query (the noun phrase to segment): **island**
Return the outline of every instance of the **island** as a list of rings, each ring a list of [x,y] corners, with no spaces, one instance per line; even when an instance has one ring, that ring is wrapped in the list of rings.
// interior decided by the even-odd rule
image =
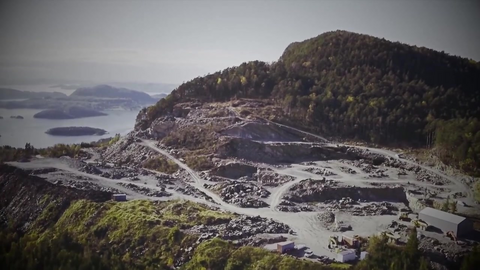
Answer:
[[[9,118],[14,119],[24,119],[24,117],[19,115],[15,116],[12,116]]]
[[[113,87],[109,85],[99,85],[92,87],[86,87],[80,88],[74,91],[69,97],[72,98],[86,97],[105,98],[115,98],[128,99],[137,102],[141,104],[154,104],[158,100],[145,93],[129,89]]]
[[[94,135],[99,136],[103,135],[107,133],[108,132],[102,129],[89,127],[56,127],[58,128],[53,128],[46,131],[45,133],[54,136],[83,136]]]
[[[71,119],[89,117],[101,116],[105,116],[108,114],[91,109],[78,106],[73,106],[65,109],[52,109],[44,110],[34,115],[34,118],[47,119]]]

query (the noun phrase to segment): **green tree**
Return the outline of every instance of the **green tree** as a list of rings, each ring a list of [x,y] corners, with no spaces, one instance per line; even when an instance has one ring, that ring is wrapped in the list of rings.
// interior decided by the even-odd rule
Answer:
[[[415,227],[414,226],[409,235],[409,237],[406,245],[404,251],[406,267],[408,269],[418,269],[420,265],[421,252],[420,252],[418,248],[419,246],[419,241],[417,237],[417,231]]]
[[[449,211],[452,213],[456,213],[457,211],[457,202],[458,201],[454,200],[450,203],[449,207]]]
[[[451,203],[450,202],[450,198],[448,195],[446,199],[444,202],[441,207],[441,210],[447,212],[450,210]]]
[[[480,249],[478,245],[476,246],[475,246],[471,252],[465,256],[461,266],[460,270],[471,270],[478,269],[478,267],[480,264]]]

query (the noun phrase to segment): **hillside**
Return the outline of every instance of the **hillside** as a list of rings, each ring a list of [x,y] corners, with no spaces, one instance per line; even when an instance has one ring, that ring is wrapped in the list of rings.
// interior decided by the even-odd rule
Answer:
[[[63,98],[68,97],[64,94],[59,92],[40,92],[22,91],[14,89],[4,88],[0,88],[0,100],[11,99],[23,99],[44,98]]]
[[[119,98],[130,99],[137,102],[145,104],[151,104],[157,101],[157,99],[153,98],[149,95],[143,92],[128,89],[124,88],[118,88],[107,85],[97,85],[99,86],[80,88],[74,91],[69,97],[86,97],[109,98]]]
[[[236,246],[230,242],[216,238],[208,240],[189,230],[195,226],[202,225],[227,224],[237,217],[233,214],[216,211],[205,205],[184,201],[166,201],[135,200],[116,203],[108,200],[111,195],[107,192],[78,189],[52,184],[38,177],[29,175],[25,172],[5,165],[0,165],[0,251],[0,262],[4,269],[169,269],[182,265],[182,269],[267,269],[265,268],[282,270],[293,269],[333,269],[320,264],[296,259],[290,256],[281,256],[260,248]]]
[[[480,64],[474,61],[425,48],[421,48],[364,35],[342,31],[327,32],[312,39],[290,44],[276,63],[269,64],[258,61],[249,62],[202,77],[198,77],[179,86],[170,95],[139,115],[135,129],[147,129],[155,119],[172,112],[175,104],[190,101],[211,102],[242,98],[271,99],[282,110],[269,115],[276,121],[289,123],[332,138],[355,139],[385,145],[411,147],[435,147],[441,159],[471,173],[478,174],[480,165],[480,106]]]

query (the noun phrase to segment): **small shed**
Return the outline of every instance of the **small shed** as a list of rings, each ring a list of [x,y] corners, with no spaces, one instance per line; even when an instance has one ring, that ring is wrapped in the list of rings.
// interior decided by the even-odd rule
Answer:
[[[128,200],[126,198],[126,194],[113,194],[112,196],[112,200],[115,201],[124,201]]]
[[[355,250],[351,249],[346,250],[342,251],[337,254],[337,261],[342,263],[345,262],[352,261],[356,259],[356,254]]]
[[[445,233],[452,231],[455,236],[460,236],[465,235],[469,233],[473,230],[473,224],[471,221],[464,217],[453,214],[443,211],[428,207],[425,207],[419,214],[419,218],[427,223],[431,226],[433,226],[441,230]]]
[[[277,252],[282,254],[283,253],[284,253],[295,248],[295,245],[293,241],[289,241],[285,242],[279,243],[277,245]]]

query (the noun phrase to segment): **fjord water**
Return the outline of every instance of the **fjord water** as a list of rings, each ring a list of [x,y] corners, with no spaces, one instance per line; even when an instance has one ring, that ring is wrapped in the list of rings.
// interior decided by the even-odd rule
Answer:
[[[7,145],[14,147],[24,147],[27,142],[36,148],[42,148],[52,146],[59,143],[67,144],[96,141],[102,138],[106,138],[111,137],[118,133],[125,135],[133,129],[138,111],[115,110],[109,111],[105,111],[108,115],[104,116],[74,119],[59,120],[39,119],[33,118],[33,115],[40,111],[31,109],[0,109],[0,115],[4,118],[0,120],[0,146]],[[44,133],[49,129],[56,127],[66,127],[69,126],[85,126],[107,130],[108,133],[102,136],[77,136],[73,137],[53,136]],[[25,119],[12,119],[9,117],[19,115]]]

